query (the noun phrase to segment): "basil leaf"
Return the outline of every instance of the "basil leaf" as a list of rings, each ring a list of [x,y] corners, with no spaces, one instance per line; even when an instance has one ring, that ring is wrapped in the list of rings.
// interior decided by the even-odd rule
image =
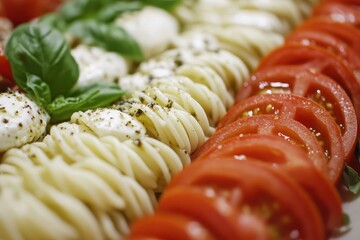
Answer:
[[[102,9],[98,14],[98,15],[97,19],[102,22],[110,22],[114,21],[117,17],[121,16],[123,13],[136,11],[141,10],[144,6],[144,4],[140,2],[136,1],[132,2],[118,2],[107,6]]]
[[[346,164],[344,169],[342,177],[343,177],[343,182],[345,186],[348,190],[354,194],[358,194],[360,191],[360,178],[357,172],[352,168]]]
[[[181,0],[142,0],[145,4],[154,6],[168,10],[170,10],[177,6],[178,5],[183,1]]]
[[[38,102],[45,106],[51,102],[51,92],[50,88],[47,83],[44,82],[37,76],[29,74],[26,74],[27,80],[27,85],[31,92],[27,92],[36,98]]]
[[[96,83],[98,84],[93,84],[80,88],[67,97],[61,96],[57,98],[50,104],[46,106],[46,108],[51,117],[52,123],[68,120],[74,112],[79,111],[84,111],[89,109],[93,109],[101,107],[105,107],[109,105],[123,96],[124,92],[117,84],[104,84]]]
[[[62,5],[59,11],[60,14],[65,21],[70,22],[80,19],[83,19],[94,18],[99,10],[100,9],[112,3],[116,2],[116,0],[72,0]]]
[[[43,15],[43,16],[39,18],[39,22],[45,24],[49,25],[49,26],[58,30],[61,32],[65,32],[67,28],[67,22],[59,15],[54,13],[50,13],[50,14]]]
[[[351,230],[351,221],[349,215],[345,213],[343,213],[343,222],[342,226],[338,227],[339,228],[332,229],[331,234],[332,237],[336,237],[336,238],[341,236],[345,234]]]
[[[51,91],[52,100],[57,96],[67,93],[76,84],[79,74],[79,69],[77,64],[72,56],[67,42],[60,32],[45,24],[33,22],[31,23],[22,25],[14,30],[5,49],[6,55],[10,63],[14,78],[17,84],[26,91],[32,94],[32,90],[27,84],[28,79],[26,74],[30,74],[38,77],[48,85]]]
[[[127,57],[134,59],[139,61],[143,59],[143,55],[141,49],[139,45],[134,38],[129,35],[124,29],[114,24],[110,24],[100,23],[93,20],[88,20],[84,21],[80,21],[76,22],[69,28],[69,32],[73,38],[77,41],[85,43],[85,44],[100,47],[109,51],[116,52]]]

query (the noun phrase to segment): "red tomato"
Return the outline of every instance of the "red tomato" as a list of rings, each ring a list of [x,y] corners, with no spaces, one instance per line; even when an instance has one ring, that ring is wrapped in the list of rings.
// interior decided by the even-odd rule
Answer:
[[[327,16],[331,18],[333,20],[339,22],[346,23],[350,23],[357,27],[360,27],[360,9],[357,7],[352,6],[347,4],[342,3],[341,4],[339,0],[338,2],[324,2],[318,5],[317,6],[313,11],[313,15],[316,16]]]
[[[64,0],[1,0],[0,6],[2,3],[4,15],[13,22],[14,25],[18,25],[29,21],[44,14],[55,10]]]
[[[263,239],[267,235],[265,225],[264,223],[256,219],[252,220],[250,224],[243,220],[236,209],[229,203],[215,194],[211,195],[206,194],[202,188],[189,186],[179,186],[172,189],[167,189],[163,194],[161,198],[157,209],[159,213],[180,214],[193,219],[201,224],[206,228],[214,235],[216,239],[232,240],[233,239]],[[263,236],[259,238],[254,236]]]
[[[227,114],[222,118],[219,124],[219,128],[220,128],[242,117],[266,114],[272,114],[280,118],[293,119],[299,122],[308,128],[308,131],[312,132],[322,147],[325,155],[329,161],[329,166],[328,170],[330,179],[335,180],[337,179],[341,171],[345,159],[344,142],[339,128],[330,114],[322,107],[310,100],[293,94],[266,94],[251,97],[238,103],[228,110]]]
[[[242,118],[216,131],[203,145],[199,147],[193,155],[193,159],[201,158],[201,156],[206,155],[208,151],[219,144],[226,139],[235,136],[239,136],[258,133],[278,136],[287,140],[305,151],[318,170],[328,176],[327,160],[319,143],[313,135],[304,125],[292,119],[282,118],[272,115],[262,115],[245,118]]]
[[[360,0],[324,0],[325,3],[331,3],[335,2],[340,3],[349,4],[360,5]]]
[[[135,221],[132,225],[131,230],[131,235],[126,239],[130,240],[134,239],[138,239],[142,237],[157,239],[190,240],[214,240],[215,238],[199,223],[188,217],[180,215],[174,214],[160,213]]]
[[[355,77],[356,74],[346,62],[331,52],[316,46],[311,46],[313,45],[306,46],[299,44],[288,44],[275,50],[262,60],[258,69],[259,70],[266,67],[283,65],[287,66],[296,65],[301,65],[310,70],[324,74],[331,78],[341,85],[350,96],[358,119],[360,119],[360,80]]]
[[[13,78],[11,68],[9,63],[5,55],[4,49],[3,48],[0,43],[0,92],[6,91],[7,89],[15,86],[15,82]]]
[[[299,43],[305,45],[311,45],[318,46],[330,51],[341,58],[341,59],[345,60],[348,65],[352,68],[356,76],[360,76],[360,56],[345,42],[335,37],[328,33],[315,30],[311,29],[301,29],[294,32],[286,39],[286,43]]]
[[[341,22],[337,22],[325,16],[319,17],[313,17],[299,25],[297,28],[298,31],[307,30],[314,30],[318,32],[324,32],[330,34],[335,37],[344,42],[354,49],[357,54],[360,54],[360,42],[357,40],[360,39],[360,31],[351,24]]]
[[[160,200],[158,208],[158,212],[176,212],[193,217],[200,214],[202,221],[210,222],[212,218],[218,220],[211,210],[206,207],[203,201],[196,201],[196,197],[189,197],[189,190],[196,188],[202,190],[203,198],[214,199],[217,203],[213,207],[224,213],[238,215],[249,214],[258,219],[258,224],[244,225],[236,221],[229,223],[225,221],[215,227],[227,232],[233,227],[240,232],[246,231],[251,233],[258,228],[256,233],[263,236],[262,224],[265,224],[267,239],[324,239],[324,230],[320,215],[313,202],[300,186],[281,170],[260,162],[242,161],[237,161],[231,158],[224,158],[218,161],[199,161],[192,164],[174,178]],[[259,239],[254,237],[237,238],[233,235],[232,239]],[[179,189],[184,189],[180,194],[173,194]]]
[[[357,128],[358,124],[356,115],[353,107],[351,101],[342,87],[330,78],[320,73],[315,73],[300,66],[275,66],[259,70],[239,88],[236,100],[238,102],[255,95],[262,93],[290,93],[308,98],[316,102],[327,110],[335,120],[341,131],[341,134],[344,142],[345,158],[348,162],[352,158],[355,147],[357,134]],[[224,122],[220,122],[219,127],[223,126]]]
[[[309,195],[313,199],[321,213],[325,225],[329,233],[334,229],[339,228],[342,224],[342,209],[341,200],[334,186],[326,179],[324,175],[317,171],[307,154],[299,148],[285,140],[276,136],[256,134],[231,137],[221,142],[217,146],[213,146],[209,151],[198,160],[203,160],[220,159],[230,157],[243,160],[247,159],[266,162],[275,167],[280,167],[302,186]]]

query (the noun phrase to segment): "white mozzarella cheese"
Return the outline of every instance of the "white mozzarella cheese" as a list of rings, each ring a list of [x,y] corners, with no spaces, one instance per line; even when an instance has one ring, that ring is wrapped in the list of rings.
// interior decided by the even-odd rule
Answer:
[[[160,53],[166,49],[170,44],[174,38],[178,35],[179,29],[179,25],[175,17],[174,17],[167,12],[161,9],[153,7],[146,7],[139,11],[130,13],[123,15],[116,20],[116,24],[122,27],[138,42],[140,46],[143,51],[145,58],[148,58],[155,55]]]
[[[19,147],[23,145],[40,139],[45,133],[47,124],[50,119],[49,115],[39,106],[33,101],[23,94],[18,92],[4,92],[0,94],[0,153],[14,147]]]
[[[72,54],[79,66],[80,71],[80,75],[76,86],[81,86],[94,83],[106,82],[108,83],[117,82],[121,77],[126,75],[129,71],[129,67],[130,63],[123,57],[118,54],[112,52],[108,52],[100,48],[96,47],[92,47],[83,45],[79,45],[71,51]]]
[[[129,115],[118,110],[114,109],[99,108],[95,110],[90,110],[83,112],[77,112],[73,114],[71,118],[71,122],[86,126],[88,128],[93,131],[96,135],[100,137],[105,136],[113,136],[117,138],[122,141],[129,139],[137,139],[142,138],[146,135],[146,130],[144,126],[139,122],[133,118]]]

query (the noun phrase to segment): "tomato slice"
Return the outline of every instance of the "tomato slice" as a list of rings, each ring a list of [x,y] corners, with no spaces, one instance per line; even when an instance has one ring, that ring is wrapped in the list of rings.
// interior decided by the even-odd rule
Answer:
[[[336,55],[340,57],[341,59],[345,60],[348,65],[354,70],[355,76],[360,77],[360,56],[345,42],[335,37],[328,33],[324,32],[320,32],[316,30],[306,29],[302,29],[297,31],[296,31],[287,37],[286,43],[299,43],[305,45],[312,45],[321,47],[332,52]]]
[[[293,94],[266,94],[251,97],[234,105],[221,120],[218,127],[220,128],[242,117],[266,114],[271,114],[276,116],[279,118],[293,119],[299,122],[308,128],[308,131],[311,131],[322,147],[325,155],[329,162],[329,166],[328,170],[330,179],[335,180],[338,178],[345,159],[344,142],[339,128],[330,114],[322,107],[310,100]]]
[[[7,89],[15,86],[15,82],[13,78],[11,68],[9,63],[5,55],[4,49],[2,45],[0,43],[0,92],[3,92],[7,90]]]
[[[360,119],[360,93],[360,79],[355,78],[355,73],[346,62],[329,51],[313,45],[306,46],[299,44],[288,44],[275,50],[262,60],[258,69],[259,70],[266,67],[284,65],[288,66],[295,65],[302,65],[306,69],[326,75],[334,80],[342,86],[351,98],[358,119]]]
[[[318,4],[316,8],[313,11],[313,15],[316,16],[327,16],[334,20],[335,21],[344,23],[344,22],[353,24],[354,26],[359,27],[360,27],[360,9],[357,7],[352,6],[353,1],[336,1],[331,2],[325,2]]]
[[[259,133],[263,134],[274,135],[285,139],[302,149],[310,158],[318,170],[322,172],[330,178],[336,178],[329,175],[327,160],[319,143],[307,127],[295,120],[286,118],[280,118],[274,115],[260,115],[257,116],[242,118],[218,130],[201,146],[197,150],[192,157],[195,160],[205,154],[213,148],[213,146],[218,146],[221,141],[234,136],[242,136],[242,135]],[[341,171],[341,169],[337,169],[334,171]],[[335,182],[335,179],[331,180]]]
[[[330,34],[335,37],[349,45],[353,49],[354,49],[357,54],[360,54],[360,42],[357,40],[360,39],[360,31],[351,24],[342,22],[337,22],[328,17],[324,16],[316,16],[318,17],[313,17],[304,22],[297,27],[297,31],[308,30],[314,30],[318,32],[324,32]]]
[[[219,146],[214,146],[204,155],[199,160],[209,160],[213,159],[221,161],[222,158],[230,157],[243,160],[247,159],[266,162],[275,167],[280,167],[302,186],[309,195],[313,199],[321,213],[325,225],[329,233],[342,225],[342,206],[341,200],[334,186],[316,169],[306,153],[299,148],[285,140],[276,136],[257,134],[250,135],[230,137],[219,143]]]
[[[332,116],[335,120],[341,131],[342,138],[344,143],[345,159],[349,162],[353,157],[357,135],[358,124],[356,114],[350,99],[340,85],[325,75],[305,69],[301,66],[274,66],[257,71],[254,75],[241,86],[236,97],[236,101],[239,102],[257,94],[264,93],[290,93],[308,98],[325,108]],[[219,127],[229,122],[220,122]]]
[[[44,14],[55,10],[64,0],[2,0],[1,3],[3,8],[3,12],[6,17],[12,21],[14,25],[18,25],[29,21]]]
[[[206,228],[218,239],[266,239],[266,229],[264,223],[255,219],[251,221],[251,224],[245,223],[234,207],[228,202],[216,195],[209,195],[201,188],[194,186],[178,186],[177,188],[171,189],[167,189],[164,193],[159,202],[158,209],[158,213],[180,214],[188,217],[198,222]],[[263,236],[259,238],[256,236]]]
[[[279,169],[273,168],[267,164],[259,162],[243,161],[238,161],[231,158],[224,158],[220,161],[199,161],[192,164],[174,178],[159,203],[158,212],[177,212],[189,215],[195,215],[199,212],[203,212],[208,210],[201,204],[194,204],[193,198],[187,196],[187,189],[197,188],[202,189],[203,195],[209,198],[215,198],[219,202],[214,206],[224,212],[232,212],[228,207],[229,204],[235,211],[235,215],[250,214],[260,219],[259,223],[264,222],[267,229],[268,239],[324,239],[324,230],[320,215],[313,202],[300,186],[295,182],[285,173]],[[181,188],[185,190],[180,194],[173,194],[177,189]],[[220,227],[228,229],[227,223],[223,222]],[[244,231],[244,227],[238,224],[238,231]],[[256,239],[254,238],[238,238],[234,237],[231,239]],[[236,225],[237,221],[233,221],[232,225]],[[209,219],[213,214],[207,214]],[[251,225],[252,227],[255,231],[255,227]]]
[[[143,237],[157,239],[165,239],[198,240],[213,240],[215,239],[204,226],[192,219],[188,217],[181,215],[165,213],[157,213],[157,214],[143,218],[134,222],[131,228],[131,235],[126,239],[137,239]]]

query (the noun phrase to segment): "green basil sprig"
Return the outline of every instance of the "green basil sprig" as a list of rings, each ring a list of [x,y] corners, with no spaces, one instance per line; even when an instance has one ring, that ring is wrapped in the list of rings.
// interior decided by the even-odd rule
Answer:
[[[177,6],[178,5],[183,1],[181,0],[142,0],[145,4],[154,6],[168,10],[170,10]]]
[[[69,92],[75,84],[79,75],[79,69],[74,59],[70,53],[70,49],[67,42],[59,31],[56,31],[48,25],[39,23],[31,23],[22,25],[15,29],[10,38],[6,46],[5,51],[6,55],[9,60],[12,69],[13,75],[18,85],[27,92],[32,93],[32,91],[27,84],[28,80],[27,74],[36,76],[46,83],[51,91],[52,99],[56,96]]]
[[[345,186],[351,193],[356,194],[360,193],[360,178],[357,172],[352,168],[348,165],[345,165],[345,166],[342,177],[343,178],[343,182]]]
[[[356,195],[360,193],[360,178],[359,174],[356,170],[349,166],[346,163],[342,174],[342,181],[345,188],[352,193]],[[358,163],[356,164],[359,164],[360,160],[360,142],[357,142],[357,144],[355,150],[355,158]]]
[[[63,33],[67,31],[68,25],[68,23],[57,13],[50,13],[39,17],[38,21],[41,23],[49,25],[49,26],[58,30]]]
[[[48,105],[46,109],[52,117],[51,119],[53,122],[57,122],[66,120],[70,118],[75,108],[77,112],[78,111],[85,111],[85,110],[108,106],[109,105],[120,98],[124,93],[117,84],[103,83],[97,83],[82,87],[73,92],[69,93],[66,97],[60,96]]]
[[[122,28],[114,24],[106,23],[101,23],[94,20],[85,20],[81,21],[78,21],[71,25],[68,31],[72,38],[75,38],[77,42],[79,41],[86,44],[95,46],[100,47],[109,51],[116,52],[124,56],[129,57],[136,60],[143,60],[143,55],[142,51],[136,40],[131,36]]]
[[[73,89],[79,77],[79,69],[77,64],[72,56],[67,42],[59,31],[49,25],[38,22],[32,22],[21,26],[15,29],[6,46],[5,51],[7,57],[10,63],[14,78],[17,84],[43,106],[50,115],[52,123],[69,119],[73,112],[107,106],[120,98],[124,93],[117,84],[92,84],[87,86],[81,87],[74,91]]]
[[[113,4],[106,6],[98,12],[97,16],[97,20],[103,22],[111,22],[123,14],[129,12],[138,11],[142,9],[145,6],[144,3],[138,1],[135,1],[131,2],[117,2]]]
[[[114,0],[71,0],[73,1],[69,1],[62,5],[59,11],[60,14],[65,21],[70,22],[80,19],[86,19],[95,18],[98,11],[104,7],[118,1]]]
[[[126,5],[130,6],[127,9],[123,7],[123,10],[119,12],[120,14],[124,12],[124,10],[132,11],[132,5],[134,1],[130,0],[73,0],[63,4],[59,11],[61,16],[68,22],[72,22],[76,20],[83,19],[95,19],[99,12],[109,7],[113,4],[120,3],[124,3],[124,7]],[[168,10],[171,10],[182,2],[182,0],[139,0],[144,5],[150,5],[154,6]]]

